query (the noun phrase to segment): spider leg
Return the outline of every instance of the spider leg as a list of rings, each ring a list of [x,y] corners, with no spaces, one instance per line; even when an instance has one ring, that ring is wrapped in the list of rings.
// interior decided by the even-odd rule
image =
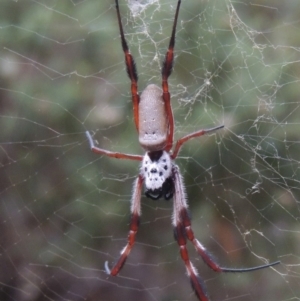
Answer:
[[[183,183],[181,176],[179,172],[179,169],[176,165],[173,167],[174,185],[175,190],[173,198],[173,208],[174,206],[172,225],[173,223],[175,237],[180,249],[180,253],[181,257],[184,262],[186,267],[187,273],[191,281],[192,288],[200,301],[207,301],[209,300],[205,289],[196,269],[190,261],[188,252],[186,247],[187,241],[186,236],[187,238],[185,225],[181,215],[182,210],[187,209],[187,203]]]
[[[140,207],[141,200],[141,196],[143,180],[143,176],[139,175],[134,184],[132,200],[131,201],[131,219],[127,245],[125,246],[121,252],[121,255],[119,259],[110,271],[107,261],[105,264],[105,269],[107,273],[115,277],[120,271],[124,265],[129,254],[135,242],[135,238],[139,225],[139,221],[141,213],[141,205]]]
[[[190,261],[186,246],[186,239],[190,240],[193,244],[196,250],[206,264],[215,272],[249,272],[265,268],[279,264],[281,262],[277,261],[269,264],[248,268],[234,269],[221,267],[216,263],[212,257],[195,237],[191,227],[191,223],[188,212],[188,207],[182,178],[177,165],[173,167],[174,186],[175,188],[173,204],[174,208],[173,223],[175,230],[175,237],[180,247],[180,253],[182,258],[185,263],[187,271],[192,283],[193,288],[200,301],[207,301],[208,299],[203,284],[202,284],[197,272]]]
[[[138,112],[139,108],[139,97],[137,83],[138,79],[136,67],[135,62],[131,54],[130,54],[126,39],[124,34],[122,22],[120,13],[118,0],[115,0],[117,15],[120,33],[121,39],[122,48],[125,56],[125,60],[127,71],[127,73],[131,81],[131,90],[133,106],[134,118],[135,124],[138,131],[139,125],[139,116]]]
[[[208,133],[209,133],[213,132],[222,128],[224,128],[224,125],[222,125],[210,129],[202,130],[197,131],[187,135],[181,138],[177,141],[173,152],[171,156],[172,159],[174,160],[177,156],[183,144],[189,140],[196,137],[199,137]]]
[[[195,237],[193,231],[191,227],[191,223],[188,212],[187,208],[182,208],[181,213],[180,213],[183,226],[184,226],[186,235],[188,239],[192,242],[196,250],[203,260],[213,271],[218,272],[248,272],[257,270],[269,267],[276,265],[280,263],[280,261],[273,262],[268,264],[257,266],[249,268],[242,268],[238,269],[230,268],[225,268],[218,265],[213,258],[213,257]]]
[[[139,155],[125,154],[126,153],[113,152],[99,148],[94,145],[94,142],[91,135],[88,131],[86,131],[86,135],[90,145],[91,150],[95,153],[97,154],[106,155],[106,156],[115,158],[120,159],[126,159],[133,160],[142,161],[143,157]]]
[[[201,279],[200,278],[196,269],[191,262],[189,258],[188,252],[186,246],[186,238],[184,226],[180,223],[178,223],[176,227],[174,232],[175,234],[175,238],[177,241],[180,248],[180,253],[181,257],[184,262],[186,267],[187,273],[190,279],[192,287],[195,293],[200,301],[207,301],[209,300],[205,289]]]
[[[167,152],[171,149],[173,144],[174,128],[174,119],[170,101],[170,95],[168,85],[168,78],[171,74],[173,65],[174,57],[174,53],[175,39],[176,29],[181,0],[178,0],[177,5],[171,36],[168,49],[166,53],[162,68],[162,80],[163,98],[165,105],[168,118],[169,125],[169,129],[166,147],[165,149]]]

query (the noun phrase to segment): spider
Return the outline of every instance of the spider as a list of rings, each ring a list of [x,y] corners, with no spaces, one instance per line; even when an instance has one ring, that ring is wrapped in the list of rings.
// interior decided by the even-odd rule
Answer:
[[[191,262],[189,256],[186,245],[188,239],[193,244],[196,250],[206,264],[215,272],[244,272],[253,271],[276,265],[280,261],[250,268],[234,269],[221,267],[206,250],[202,244],[196,239],[193,232],[189,215],[184,183],[179,168],[174,162],[183,144],[192,139],[222,129],[224,125],[204,130],[199,130],[183,137],[177,141],[173,150],[174,120],[170,100],[170,95],[168,85],[168,78],[172,71],[173,64],[176,27],[181,1],[178,0],[168,49],[166,53],[162,68],[162,89],[156,85],[152,84],[148,85],[139,97],[137,83],[138,79],[135,62],[129,50],[124,34],[118,0],[115,0],[116,9],[122,47],[125,57],[127,72],[131,82],[131,90],[135,125],[138,132],[140,145],[146,151],[144,156],[109,151],[96,147],[90,133],[86,132],[91,150],[95,153],[114,158],[141,161],[140,172],[134,183],[133,193],[131,201],[131,218],[127,244],[121,252],[120,257],[111,270],[105,262],[106,272],[115,277],[122,268],[135,242],[141,213],[141,200],[142,188],[145,183],[145,196],[154,200],[162,198],[168,200],[173,198],[173,214],[172,221],[175,239],[179,245],[181,258],[184,262],[187,272],[196,295],[200,301],[209,301],[208,296],[196,269]]]

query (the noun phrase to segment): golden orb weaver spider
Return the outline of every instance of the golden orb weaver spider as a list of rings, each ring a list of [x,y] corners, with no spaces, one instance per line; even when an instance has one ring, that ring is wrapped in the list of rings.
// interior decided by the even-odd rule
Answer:
[[[170,95],[168,87],[168,78],[172,71],[176,29],[181,0],[178,0],[169,46],[165,56],[162,69],[162,88],[152,84],[148,85],[139,97],[137,85],[138,78],[135,63],[127,44],[123,30],[118,0],[115,1],[122,47],[125,57],[127,73],[131,81],[131,90],[135,125],[139,135],[139,143],[146,152],[144,156],[113,152],[96,147],[89,132],[86,133],[91,149],[95,153],[115,158],[142,161],[139,175],[135,181],[131,203],[131,220],[127,243],[121,252],[121,256],[111,270],[105,262],[106,272],[115,277],[122,268],[135,242],[135,237],[138,229],[141,212],[141,198],[143,182],[146,189],[145,193],[146,197],[156,200],[162,197],[167,200],[173,197],[173,213],[172,224],[174,228],[174,235],[180,249],[180,255],[185,264],[187,272],[196,295],[200,301],[209,301],[208,296],[196,269],[190,261],[186,245],[188,240],[192,242],[196,250],[206,264],[215,272],[246,272],[253,271],[276,265],[279,261],[251,268],[233,269],[219,266],[198,240],[194,236],[189,215],[184,183],[178,167],[174,162],[183,144],[193,138],[222,129],[224,124],[210,129],[196,131],[183,137],[176,142],[173,152],[171,150],[173,146],[174,120],[170,100]]]

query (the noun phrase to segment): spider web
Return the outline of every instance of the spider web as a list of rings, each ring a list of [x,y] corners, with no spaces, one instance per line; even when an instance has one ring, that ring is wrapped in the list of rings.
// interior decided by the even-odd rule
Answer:
[[[1,109],[0,242],[0,300],[196,300],[189,283],[172,231],[172,201],[154,201],[142,197],[142,218],[135,246],[119,276],[111,277],[105,273],[104,262],[114,263],[127,241],[132,184],[139,170],[135,161],[117,160],[95,155],[89,149],[84,131],[90,130],[101,147],[111,150],[142,154],[133,122],[129,80],[126,75],[113,0],[98,1],[92,0],[79,1],[55,0],[17,1],[1,0],[0,96]],[[195,130],[225,124],[225,130],[188,142],[184,147],[177,161],[185,180],[195,235],[216,258],[220,265],[228,267],[251,267],[280,259],[280,266],[249,273],[217,274],[208,269],[190,245],[190,258],[197,268],[212,300],[300,300],[299,154],[300,39],[299,34],[300,12],[299,1],[212,1],[182,0],[177,29],[174,69],[169,81],[176,124],[176,139]],[[169,40],[177,0],[119,1],[125,33],[139,73],[139,89],[143,90],[148,83],[161,83],[160,68]]]

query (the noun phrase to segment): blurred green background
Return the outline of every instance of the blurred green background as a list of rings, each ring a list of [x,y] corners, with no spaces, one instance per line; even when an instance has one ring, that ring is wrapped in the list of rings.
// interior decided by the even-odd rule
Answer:
[[[115,151],[142,154],[133,121],[129,79],[126,73],[113,0],[91,1],[54,0],[20,1],[2,0],[0,4],[0,146],[1,162],[0,185],[0,300],[163,300],[195,300],[171,227],[172,201],[142,199],[142,219],[135,246],[119,276],[110,278],[104,271],[104,262],[113,263],[126,243],[129,222],[132,184],[140,169],[135,161],[117,160],[95,155],[90,150],[84,132],[89,129],[100,147]],[[281,266],[251,273],[217,274],[208,269],[190,245],[190,258],[197,268],[212,300],[260,301],[267,300],[300,300],[299,160],[300,70],[300,10],[299,1],[216,1],[182,0],[177,29],[174,69],[169,81],[176,124],[176,139],[195,130],[225,124],[225,130],[194,140],[185,145],[177,161],[184,176],[195,235],[216,258],[222,267],[250,267],[277,260],[281,260]],[[169,41],[177,0],[135,1],[120,0],[122,19],[129,46],[137,64],[140,92],[150,83],[161,84],[161,66]]]

